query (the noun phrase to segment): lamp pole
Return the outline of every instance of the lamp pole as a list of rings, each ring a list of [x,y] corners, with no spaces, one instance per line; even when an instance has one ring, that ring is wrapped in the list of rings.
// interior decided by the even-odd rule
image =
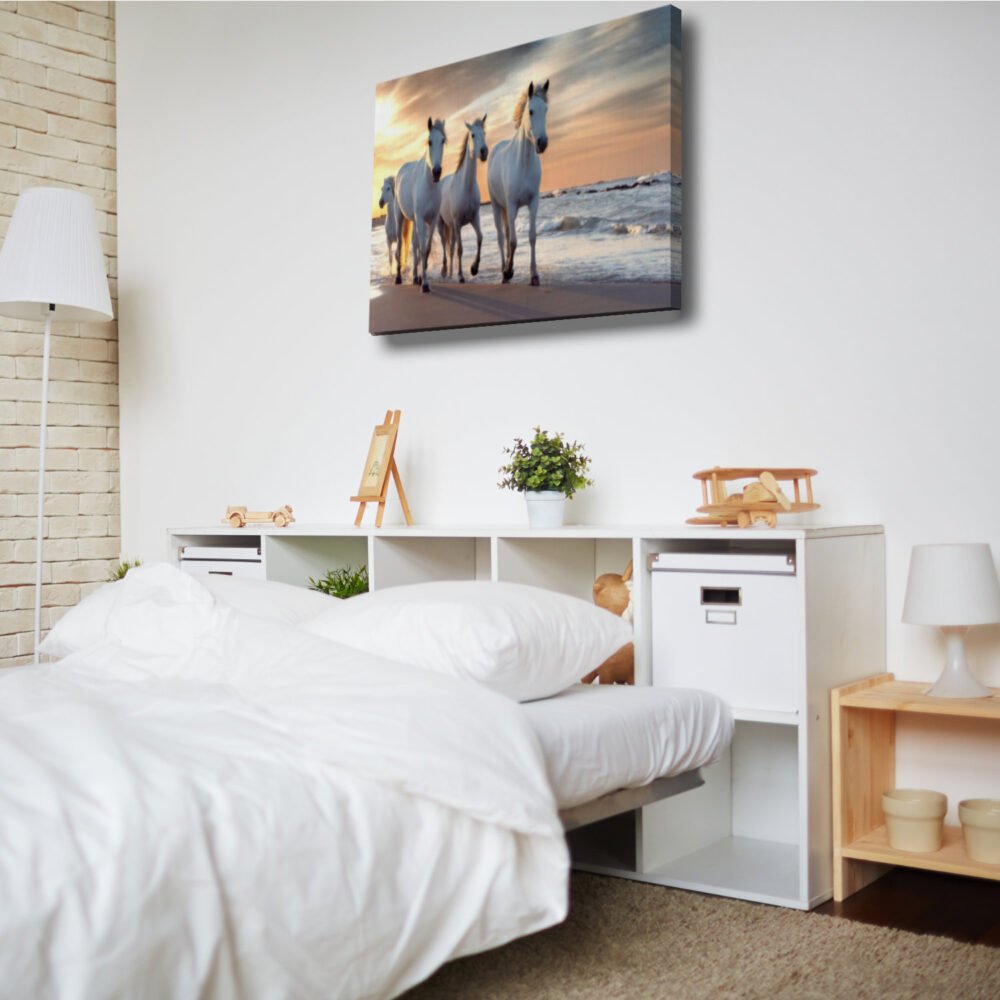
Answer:
[[[33,660],[36,665],[40,662],[40,654],[42,594],[45,481],[45,465],[47,442],[47,419],[52,317],[56,305],[49,302],[46,314],[44,334],[41,395],[38,468],[35,591]]]

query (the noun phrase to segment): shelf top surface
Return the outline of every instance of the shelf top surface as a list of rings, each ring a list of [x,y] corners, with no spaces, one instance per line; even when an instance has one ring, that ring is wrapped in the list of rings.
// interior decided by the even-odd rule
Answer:
[[[899,681],[891,679],[870,687],[840,694],[839,702],[842,707],[850,707],[911,713],[1000,720],[1000,689],[994,689],[991,697],[964,699],[933,697],[924,693],[929,686],[928,682]]]
[[[173,536],[219,536],[266,535],[280,537],[338,537],[349,536],[493,538],[616,539],[644,538],[649,539],[747,540],[792,540],[857,535],[883,534],[881,525],[830,526],[791,526],[772,529],[699,527],[684,524],[594,525],[570,525],[554,529],[534,529],[522,524],[500,525],[464,524],[434,525],[391,525],[376,528],[372,525],[356,527],[352,524],[301,524],[297,522],[284,528],[277,528],[267,522],[249,524],[243,528],[233,528],[225,524],[169,528],[168,533]]]

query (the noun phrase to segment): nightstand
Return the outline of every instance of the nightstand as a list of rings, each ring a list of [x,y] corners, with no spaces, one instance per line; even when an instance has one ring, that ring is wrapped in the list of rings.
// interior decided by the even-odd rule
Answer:
[[[957,719],[982,719],[1000,723],[1000,690],[995,689],[991,698],[949,699],[926,696],[927,683],[897,681],[889,672],[834,689],[832,696],[833,815],[834,819],[834,898],[841,901],[877,879],[894,865],[996,880],[1000,880],[1000,866],[974,861],[967,857],[961,827],[945,826],[943,847],[937,852],[918,854],[900,851],[888,846],[881,794],[895,785],[895,737],[897,716],[903,712]],[[1000,740],[1000,725],[996,725],[996,735]]]

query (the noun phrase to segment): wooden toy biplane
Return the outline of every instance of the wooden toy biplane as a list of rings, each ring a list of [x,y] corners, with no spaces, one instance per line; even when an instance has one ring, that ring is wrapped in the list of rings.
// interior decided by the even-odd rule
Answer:
[[[699,517],[689,518],[687,523],[697,525],[735,525],[741,528],[757,525],[776,526],[778,513],[800,513],[815,510],[821,506],[813,500],[811,478],[818,473],[815,469],[792,468],[748,468],[717,467],[695,473],[693,477],[701,482],[702,505],[698,507]],[[792,482],[793,500],[788,499],[779,482]],[[750,479],[736,491],[729,494],[727,484]],[[805,500],[802,496],[801,481],[804,481]]]

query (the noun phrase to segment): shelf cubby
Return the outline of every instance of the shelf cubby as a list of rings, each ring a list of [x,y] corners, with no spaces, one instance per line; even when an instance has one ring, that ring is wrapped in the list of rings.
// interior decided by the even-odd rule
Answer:
[[[498,536],[497,541],[495,579],[507,582],[527,584],[564,593],[591,601],[595,578],[605,572],[622,573],[633,556],[633,546],[630,538],[534,537],[512,537]]]
[[[263,550],[266,579],[298,586],[309,587],[309,578],[320,579],[330,570],[350,567],[356,569],[369,564],[368,541],[362,537],[345,537],[305,538],[289,534],[278,535],[271,533],[264,536]]]
[[[738,720],[731,746],[720,762],[702,769],[706,784],[693,791],[643,809],[640,874],[645,879],[667,885],[788,906],[803,906],[800,878],[805,857],[800,836],[799,729],[793,724]]]
[[[489,539],[475,536],[442,538],[438,537],[373,536],[371,540],[373,571],[371,575],[373,589],[432,581],[461,580],[489,580],[491,576],[491,548]]]
[[[801,909],[799,845],[749,837],[727,836],[680,858],[644,872],[643,879],[679,888],[721,894],[731,897]]]

